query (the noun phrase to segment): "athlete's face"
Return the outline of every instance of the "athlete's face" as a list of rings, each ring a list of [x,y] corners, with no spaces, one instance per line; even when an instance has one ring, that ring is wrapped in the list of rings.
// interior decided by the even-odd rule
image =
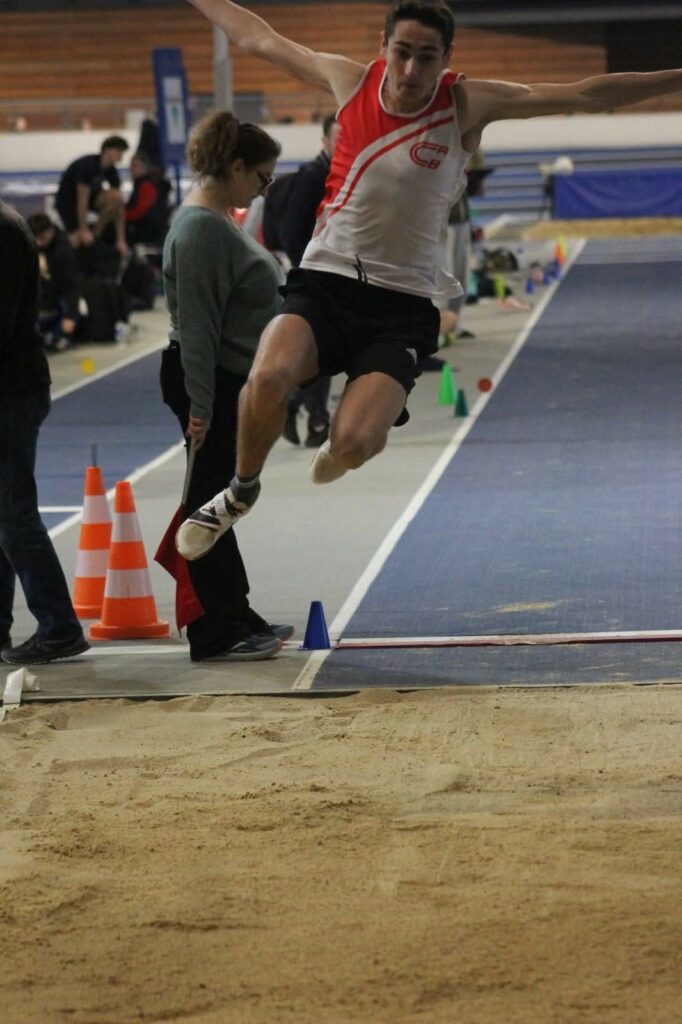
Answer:
[[[409,113],[419,110],[431,96],[441,72],[447,68],[452,49],[444,50],[442,38],[438,30],[413,20],[402,20],[397,23],[394,31],[389,39],[383,38],[381,53],[387,63],[387,84],[384,99],[389,110],[398,113]]]

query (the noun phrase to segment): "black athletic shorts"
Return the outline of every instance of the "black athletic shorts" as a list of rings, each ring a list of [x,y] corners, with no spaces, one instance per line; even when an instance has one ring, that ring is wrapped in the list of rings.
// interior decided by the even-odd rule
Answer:
[[[320,376],[330,376],[343,371],[351,381],[371,372],[382,372],[394,379],[409,393],[420,373],[419,364],[423,357],[437,351],[440,315],[430,299],[383,288],[337,274],[295,268],[289,272],[286,283],[280,290],[285,300],[280,312],[299,315],[308,322],[315,337],[318,354]]]

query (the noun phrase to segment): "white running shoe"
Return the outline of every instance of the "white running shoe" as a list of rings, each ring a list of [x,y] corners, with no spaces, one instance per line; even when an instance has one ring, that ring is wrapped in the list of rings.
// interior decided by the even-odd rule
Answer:
[[[318,449],[312,461],[310,473],[312,481],[317,484],[324,484],[332,482],[338,479],[346,473],[348,470],[332,457],[330,453],[330,440],[326,440]]]
[[[183,522],[176,534],[175,541],[176,549],[187,560],[195,560],[207,554],[223,534],[229,530],[236,522],[250,511],[260,491],[260,485],[253,487],[253,497],[250,502],[236,501],[230,487],[222,491],[207,503],[202,506]]]

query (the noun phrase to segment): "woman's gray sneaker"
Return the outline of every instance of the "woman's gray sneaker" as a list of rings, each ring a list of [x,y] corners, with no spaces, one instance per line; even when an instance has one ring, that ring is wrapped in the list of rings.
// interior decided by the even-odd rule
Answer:
[[[260,634],[254,634],[221,652],[205,657],[195,658],[191,660],[201,662],[248,661],[263,660],[272,658],[281,650],[281,642],[277,637]]]

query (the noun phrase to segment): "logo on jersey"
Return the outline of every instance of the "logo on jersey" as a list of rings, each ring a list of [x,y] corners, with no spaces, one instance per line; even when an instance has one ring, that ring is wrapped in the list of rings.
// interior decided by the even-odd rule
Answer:
[[[413,145],[410,151],[410,157],[417,165],[429,169],[437,169],[448,152],[450,147],[425,141],[421,141]]]

